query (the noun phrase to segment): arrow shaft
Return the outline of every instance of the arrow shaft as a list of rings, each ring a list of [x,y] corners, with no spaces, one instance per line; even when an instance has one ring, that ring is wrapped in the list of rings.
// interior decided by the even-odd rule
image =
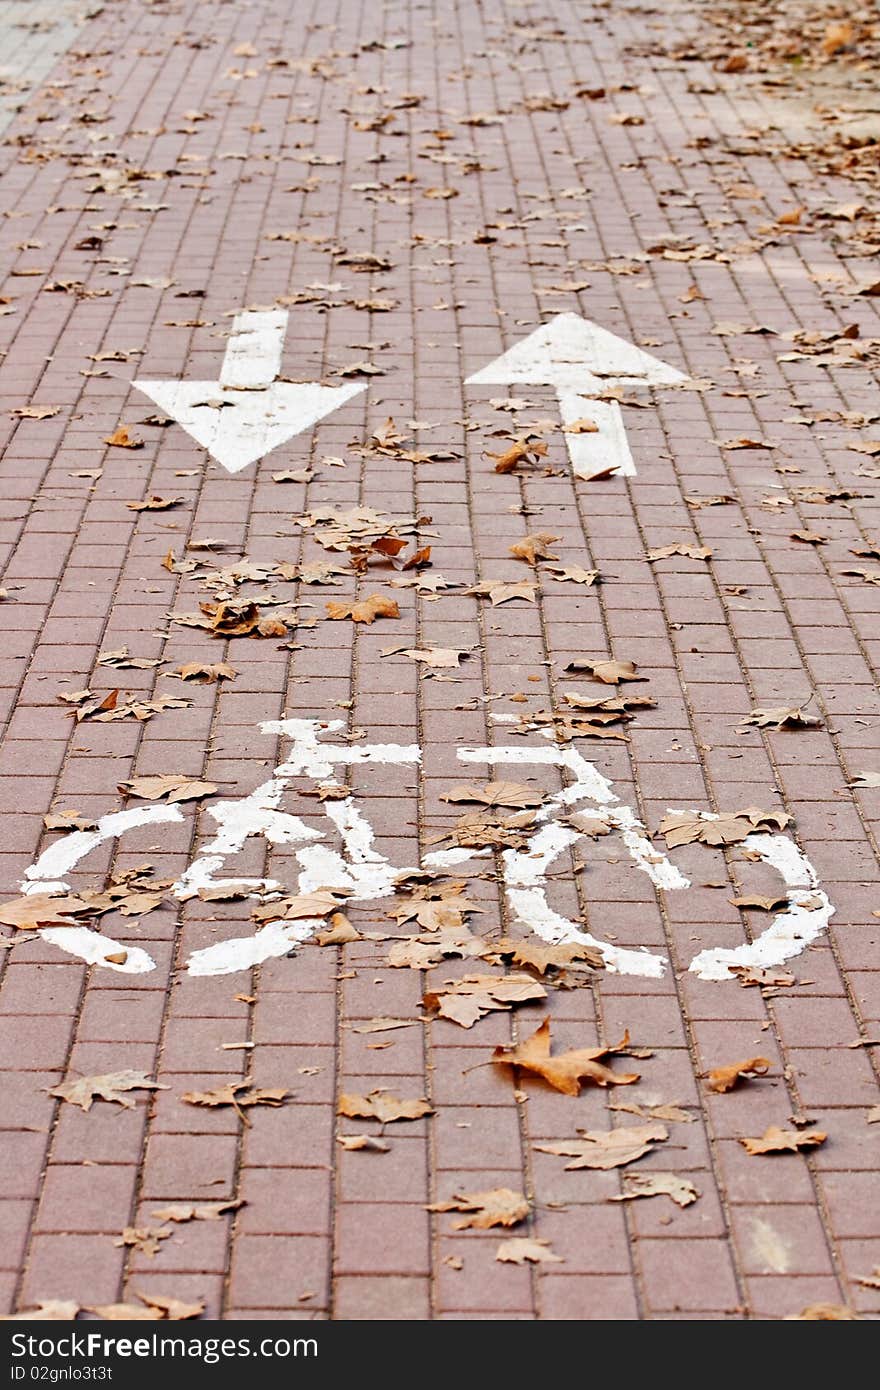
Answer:
[[[636,468],[629,446],[622,414],[617,402],[597,401],[570,391],[559,390],[557,394],[563,428],[576,425],[581,421],[588,421],[597,426],[595,430],[582,429],[566,431],[566,441],[574,475],[582,480],[588,480],[613,469],[615,476],[635,476]]]
[[[245,311],[235,316],[220,374],[220,386],[234,390],[264,390],[272,384],[280,373],[283,348],[289,315],[286,310]]]

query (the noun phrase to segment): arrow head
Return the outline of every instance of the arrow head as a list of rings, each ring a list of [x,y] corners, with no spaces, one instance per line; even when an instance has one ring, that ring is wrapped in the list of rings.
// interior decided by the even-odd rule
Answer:
[[[547,384],[584,395],[613,383],[628,384],[672,385],[687,379],[681,372],[597,324],[574,313],[562,313],[543,325],[495,360],[467,379],[467,384],[501,384],[514,383]]]
[[[133,385],[152,400],[230,473],[236,473],[319,421],[367,387],[360,384],[326,387],[313,383],[300,384],[276,382],[262,390],[233,390],[216,381],[207,382],[157,381],[135,380]]]

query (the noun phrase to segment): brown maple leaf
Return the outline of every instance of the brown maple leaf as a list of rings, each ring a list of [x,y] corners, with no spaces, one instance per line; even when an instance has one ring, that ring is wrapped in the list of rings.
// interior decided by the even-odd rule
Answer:
[[[64,1082],[48,1090],[48,1094],[79,1107],[88,1113],[95,1099],[116,1103],[125,1108],[135,1108],[135,1101],[124,1094],[133,1090],[166,1090],[170,1088],[152,1080],[142,1071],[127,1069],[115,1072],[84,1077]]]
[[[181,1099],[190,1105],[212,1108],[231,1106],[246,1126],[250,1122],[245,1112],[247,1108],[260,1105],[275,1107],[280,1106],[291,1093],[285,1088],[254,1088],[249,1081],[242,1081],[221,1086],[211,1091],[182,1093]]]
[[[739,1141],[751,1156],[790,1152],[796,1153],[802,1150],[819,1146],[827,1140],[827,1133],[817,1130],[806,1131],[786,1130],[772,1124],[760,1138],[746,1137]]]
[[[496,1188],[490,1190],[475,1192],[456,1192],[451,1200],[429,1204],[426,1209],[432,1212],[442,1212],[456,1211],[469,1214],[453,1223],[456,1229],[488,1229],[495,1226],[510,1227],[525,1219],[529,1213],[529,1203],[523,1194],[507,1188]]]
[[[536,566],[539,559],[556,560],[558,556],[553,555],[549,547],[561,537],[545,532],[527,535],[509,547],[510,552],[515,558],[519,559],[532,566]]]
[[[361,601],[340,603],[329,601],[325,604],[330,620],[341,620],[349,618],[355,623],[371,625],[375,619],[381,617],[397,618],[401,615],[396,601],[378,594],[374,594]]]
[[[637,667],[634,662],[609,660],[596,661],[576,660],[567,664],[566,671],[590,675],[594,679],[604,683],[611,684],[628,681],[643,681],[648,678],[637,674]]]
[[[640,1079],[638,1073],[616,1073],[602,1063],[602,1059],[625,1048],[629,1041],[628,1033],[618,1045],[571,1051],[554,1057],[550,1056],[550,1020],[548,1017],[526,1041],[513,1047],[497,1046],[491,1059],[497,1064],[512,1067],[543,1078],[555,1089],[569,1095],[578,1095],[583,1081],[587,1080],[600,1086],[631,1084]]]
[[[669,1136],[666,1126],[658,1120],[640,1125],[626,1126],[606,1131],[577,1130],[582,1138],[535,1145],[540,1151],[571,1158],[565,1170],[587,1169],[608,1170],[626,1165],[652,1151],[654,1143],[665,1141]]]
[[[433,1108],[425,1098],[400,1099],[384,1089],[376,1089],[364,1096],[347,1093],[340,1094],[337,1104],[337,1114],[354,1118],[373,1118],[384,1124],[404,1120],[416,1120],[433,1113]]]
[[[716,1067],[708,1073],[708,1088],[717,1093],[728,1093],[742,1080],[766,1075],[772,1063],[764,1057],[757,1056],[748,1059]]]

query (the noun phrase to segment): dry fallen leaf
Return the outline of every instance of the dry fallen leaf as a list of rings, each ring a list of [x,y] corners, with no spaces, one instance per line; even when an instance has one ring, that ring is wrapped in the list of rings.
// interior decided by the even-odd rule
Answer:
[[[192,680],[205,684],[215,683],[221,680],[234,680],[238,673],[232,666],[224,662],[210,664],[197,662],[185,664],[177,668],[175,672],[182,680]]]
[[[110,446],[131,449],[139,449],[144,447],[144,440],[130,434],[127,426],[121,424],[110,436],[105,438],[104,442]]]
[[[80,1306],[76,1302],[64,1300],[41,1300],[33,1309],[13,1314],[0,1315],[0,1320],[4,1321],[49,1320],[75,1320],[80,1310]]]
[[[341,620],[349,617],[353,622],[371,625],[376,618],[381,617],[397,618],[401,615],[396,601],[374,593],[364,600],[350,603],[327,602],[326,607],[330,620]]]
[[[708,1088],[715,1093],[728,1093],[742,1080],[766,1075],[772,1063],[764,1057],[753,1057],[748,1059],[729,1064],[722,1065],[709,1071],[708,1076]]]
[[[454,1022],[467,1029],[489,1012],[509,1009],[514,1005],[546,997],[546,990],[530,976],[511,974],[503,977],[488,975],[473,975],[447,982],[424,994],[425,1009],[437,1012],[438,1016]]]
[[[128,509],[139,512],[150,511],[162,511],[170,509],[182,503],[183,497],[165,498],[156,495],[152,495],[143,501],[126,503]]]
[[[585,674],[603,683],[612,684],[629,681],[644,681],[648,678],[637,674],[637,667],[635,663],[627,661],[604,660],[596,661],[576,660],[567,664],[566,671]]]
[[[818,717],[807,715],[802,707],[781,707],[756,707],[741,721],[743,725],[752,725],[763,728],[788,729],[816,726],[821,722]]]
[[[133,1249],[150,1257],[154,1257],[161,1250],[161,1242],[169,1238],[173,1233],[169,1230],[164,1230],[160,1228],[138,1227],[125,1227],[119,1238],[113,1241],[114,1246]]]
[[[845,1306],[826,1303],[819,1303],[806,1306],[799,1314],[790,1315],[786,1320],[859,1320],[858,1316]]]
[[[135,1108],[135,1102],[124,1093],[134,1090],[166,1090],[170,1088],[153,1081],[142,1071],[126,1069],[111,1073],[82,1077],[74,1081],[66,1081],[48,1090],[48,1094],[79,1107],[88,1113],[95,1099],[116,1103],[125,1108]]]
[[[817,1130],[801,1132],[793,1130],[785,1130],[772,1124],[760,1138],[741,1138],[739,1142],[744,1146],[750,1155],[760,1155],[791,1152],[795,1153],[801,1150],[819,1146],[827,1140],[827,1133]]]
[[[195,1204],[175,1204],[152,1212],[153,1219],[176,1223],[184,1223],[194,1220],[219,1220],[222,1216],[236,1211],[247,1203],[242,1199],[234,1199],[215,1203]]]
[[[520,462],[536,463],[548,453],[548,445],[538,439],[516,440],[508,449],[501,453],[494,453],[488,450],[488,456],[496,460],[494,468],[495,473],[507,474],[514,471]]]
[[[128,781],[118,784],[118,790],[124,794],[152,801],[163,799],[170,803],[201,799],[217,792],[218,788],[217,784],[178,774],[158,774],[135,777]]]
[[[659,833],[663,834],[670,848],[697,842],[713,846],[720,846],[741,841],[757,831],[774,831],[784,829],[790,818],[783,812],[765,812],[753,806],[740,811],[722,813],[716,816],[701,815],[697,812],[671,812],[660,822]]]
[[[600,571],[594,569],[588,570],[579,566],[563,566],[547,570],[553,579],[559,582],[572,582],[590,586],[598,584],[601,580]]]
[[[552,554],[549,548],[559,537],[549,533],[542,532],[526,536],[509,547],[510,553],[516,558],[522,560],[530,565],[535,566],[539,559],[555,560],[559,558]]]
[[[665,1124],[655,1121],[644,1125],[626,1126],[606,1131],[588,1131],[579,1129],[580,1139],[557,1141],[551,1144],[535,1144],[540,1151],[559,1156],[569,1157],[573,1160],[565,1165],[566,1170],[588,1169],[607,1170],[626,1165],[651,1152],[654,1144],[668,1139],[669,1133]]]
[[[773,989],[794,986],[797,982],[796,977],[788,972],[769,968],[735,965],[730,965],[728,970],[738,979],[741,986],[746,987],[756,986]]]
[[[373,1118],[384,1124],[400,1120],[416,1120],[433,1113],[433,1108],[425,1098],[401,1099],[382,1089],[376,1089],[365,1096],[343,1093],[338,1098],[337,1111],[339,1115],[355,1118]]]
[[[493,607],[513,600],[520,599],[529,602],[534,602],[537,589],[537,585],[529,581],[507,582],[499,580],[491,580],[476,585],[469,589],[465,590],[465,594],[480,597],[488,597]]]
[[[390,1151],[390,1144],[382,1139],[364,1134],[344,1135],[337,1136],[337,1143],[347,1151],[360,1151],[385,1152]]]
[[[518,809],[541,806],[545,794],[529,789],[526,785],[505,781],[490,781],[481,787],[474,784],[457,784],[441,797],[442,800],[453,803],[476,803],[490,807],[504,807]]]
[[[711,558],[713,552],[710,548],[684,543],[678,543],[663,547],[652,549],[647,552],[647,560],[651,562],[676,556],[704,560]]]
[[[571,943],[545,946],[526,941],[513,941],[503,937],[493,948],[499,956],[512,958],[514,965],[526,965],[543,976],[549,968],[563,969],[577,962],[583,964],[591,969],[605,969],[604,957],[599,949],[579,943]]]
[[[618,1045],[570,1051],[554,1057],[550,1056],[550,1021],[548,1017],[525,1042],[512,1047],[496,1046],[492,1058],[495,1064],[509,1066],[543,1078],[555,1089],[569,1095],[578,1095],[583,1081],[588,1080],[600,1086],[632,1084],[640,1078],[638,1073],[616,1073],[602,1063],[602,1059],[622,1050],[629,1044],[628,1033]]]
[[[250,1124],[244,1110],[257,1105],[280,1106],[291,1093],[285,1088],[253,1088],[247,1080],[222,1086],[210,1091],[182,1093],[181,1100],[191,1105],[212,1108],[227,1106],[234,1108],[244,1123]]]
[[[455,1193],[451,1200],[431,1204],[426,1207],[428,1211],[440,1213],[454,1211],[471,1213],[453,1224],[456,1229],[488,1229],[495,1226],[509,1227],[519,1223],[529,1215],[529,1203],[523,1194],[507,1188],[497,1188],[485,1191]]]
[[[564,1260],[550,1250],[550,1241],[526,1237],[515,1237],[504,1241],[498,1245],[495,1258],[498,1262],[522,1265],[526,1263],[563,1263]]]
[[[619,1202],[662,1195],[668,1196],[679,1206],[684,1208],[696,1201],[700,1194],[692,1182],[668,1172],[624,1174],[624,1191],[608,1199]]]

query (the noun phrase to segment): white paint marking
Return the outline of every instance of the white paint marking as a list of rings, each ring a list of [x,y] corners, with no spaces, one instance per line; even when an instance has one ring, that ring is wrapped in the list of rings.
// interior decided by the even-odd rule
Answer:
[[[649,842],[643,827],[630,808],[619,805],[611,783],[573,747],[552,745],[545,747],[500,746],[457,750],[460,761],[490,764],[526,763],[556,766],[570,771],[574,782],[547,801],[535,814],[541,828],[531,836],[524,850],[504,849],[502,859],[508,903],[516,919],[549,943],[580,942],[599,948],[610,971],[654,978],[662,977],[666,959],[646,951],[620,948],[601,941],[552,909],[546,897],[546,872],[559,855],[582,837],[583,832],[552,819],[554,812],[584,801],[602,806],[603,816],[618,829],[634,863],[660,888],[671,890],[689,887],[689,881]],[[428,867],[447,867],[485,852],[455,849],[428,854],[422,862]]]
[[[142,948],[121,943],[83,926],[41,928],[39,932],[40,937],[70,954],[76,956],[88,964],[103,966],[121,973],[137,974],[151,972],[155,967],[155,960]],[[114,962],[107,959],[108,955],[124,955],[126,960]]]
[[[348,383],[334,388],[314,383],[277,382],[288,315],[286,310],[269,311],[246,311],[236,316],[218,381],[178,381],[134,380],[134,387],[148,396],[231,474],[238,472],[313,425],[366,388],[362,383]]]
[[[21,892],[27,894],[55,894],[67,892],[70,886],[63,878],[87,855],[102,842],[119,837],[126,831],[140,826],[183,821],[183,814],[177,805],[140,807],[111,813],[99,819],[94,830],[70,832],[47,848],[34,864],[26,870],[24,879],[20,885]]]
[[[612,468],[619,475],[635,475],[636,471],[626,436],[622,413],[617,403],[594,400],[609,386],[675,385],[687,379],[681,372],[597,324],[574,313],[560,313],[494,361],[468,378],[466,384],[549,384],[556,389],[563,425],[582,418],[592,419],[599,429],[595,433],[565,434],[574,475],[587,480]]]
[[[826,930],[835,910],[824,891],[819,889],[817,875],[811,863],[795,843],[785,835],[757,833],[748,836],[742,844],[779,872],[789,892],[789,907],[774,916],[768,928],[753,941],[732,949],[718,948],[701,952],[691,962],[689,970],[705,980],[719,981],[731,978],[730,966],[776,967],[799,955]],[[706,813],[702,813],[707,820],[716,818]]]
[[[293,922],[274,921],[248,937],[235,938],[192,953],[188,961],[188,974],[195,976],[216,976],[239,972],[270,959],[287,955],[295,945],[308,939],[325,924],[317,919],[301,919]]]

